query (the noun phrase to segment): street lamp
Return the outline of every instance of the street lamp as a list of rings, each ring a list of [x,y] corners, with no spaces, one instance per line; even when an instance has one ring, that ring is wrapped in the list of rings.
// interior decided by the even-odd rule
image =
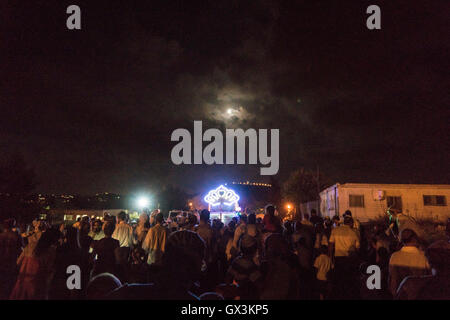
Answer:
[[[143,197],[143,196],[137,199],[137,206],[140,208],[138,209],[143,209],[147,207],[150,203],[149,199],[147,197]]]
[[[292,217],[291,218],[291,213],[292,205],[291,204],[287,204],[286,206],[287,210],[287,216],[290,220]]]

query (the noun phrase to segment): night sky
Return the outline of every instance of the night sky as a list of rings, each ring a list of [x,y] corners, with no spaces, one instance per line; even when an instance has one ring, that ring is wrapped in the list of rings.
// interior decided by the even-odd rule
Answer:
[[[318,166],[334,182],[423,183],[449,183],[449,100],[450,1],[361,1],[309,1],[97,1],[21,1],[0,1],[0,158],[19,151],[35,169],[39,179],[38,192],[73,193],[86,194],[105,191],[127,193],[172,183],[188,190],[199,190],[205,186],[232,180],[268,182],[268,176],[258,176],[261,165],[245,166],[176,166],[171,163],[170,152],[175,143],[170,141],[171,132],[180,127],[193,132],[193,120],[203,120],[203,128],[280,128],[280,170],[276,178],[282,182],[294,168],[303,167],[314,169]],[[66,7],[72,4],[81,6],[82,30],[69,31],[66,27]],[[381,7],[382,29],[371,31],[366,28],[366,7],[374,3]],[[241,112],[230,118],[225,115],[229,107]]]

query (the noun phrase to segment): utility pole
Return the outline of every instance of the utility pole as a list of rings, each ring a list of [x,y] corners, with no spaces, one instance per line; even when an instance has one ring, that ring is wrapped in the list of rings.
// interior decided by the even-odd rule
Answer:
[[[319,181],[320,177],[319,166],[317,164],[317,190],[318,194],[317,192],[318,197],[317,212],[320,217],[320,190],[321,192],[320,187],[320,183]]]

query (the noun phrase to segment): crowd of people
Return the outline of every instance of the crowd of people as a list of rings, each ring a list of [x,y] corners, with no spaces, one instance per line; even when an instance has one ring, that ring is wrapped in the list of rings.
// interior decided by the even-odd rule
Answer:
[[[424,242],[420,228],[400,214],[393,212],[388,223],[368,228],[352,217],[352,213],[348,210],[341,216],[321,218],[314,209],[297,221],[281,221],[274,206],[267,205],[263,219],[252,213],[238,215],[225,225],[218,219],[210,220],[210,211],[171,213],[166,217],[159,211],[143,212],[136,224],[132,224],[125,212],[92,220],[85,216],[72,225],[51,226],[46,221],[34,220],[31,231],[20,233],[13,218],[4,221],[0,239],[0,299],[165,299],[236,300],[259,299],[263,300],[332,299],[450,299],[450,223],[447,223],[447,239],[430,244]],[[69,266],[77,266],[80,271],[80,286],[76,288],[68,286]],[[372,273],[366,270],[373,265],[379,266],[380,274],[379,285],[376,289],[368,285]]]

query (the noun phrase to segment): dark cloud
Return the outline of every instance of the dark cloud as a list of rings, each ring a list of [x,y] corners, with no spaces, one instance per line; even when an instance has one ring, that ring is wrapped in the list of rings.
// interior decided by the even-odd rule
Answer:
[[[267,1],[243,1],[185,2],[151,1],[145,2],[77,1],[82,10],[82,31],[68,31],[65,27],[67,1],[35,1],[31,3],[8,1],[1,3],[0,28],[4,37],[0,44],[2,67],[0,71],[0,146],[2,155],[17,150],[22,151],[36,168],[43,191],[62,192],[132,191],[141,188],[155,188],[166,183],[177,183],[192,191],[211,182],[229,179],[258,179],[259,166],[173,166],[170,160],[170,133],[180,126],[192,130],[194,120],[203,120],[204,127],[279,128],[281,133],[280,180],[297,166],[314,167],[318,165],[333,179],[342,181],[413,182],[448,182],[448,143],[446,143],[449,96],[448,61],[449,37],[446,1],[421,2],[409,1],[378,1],[382,11],[382,31],[368,31],[365,26],[367,1],[305,1],[289,2]],[[225,113],[229,107],[237,111],[231,118]]]

